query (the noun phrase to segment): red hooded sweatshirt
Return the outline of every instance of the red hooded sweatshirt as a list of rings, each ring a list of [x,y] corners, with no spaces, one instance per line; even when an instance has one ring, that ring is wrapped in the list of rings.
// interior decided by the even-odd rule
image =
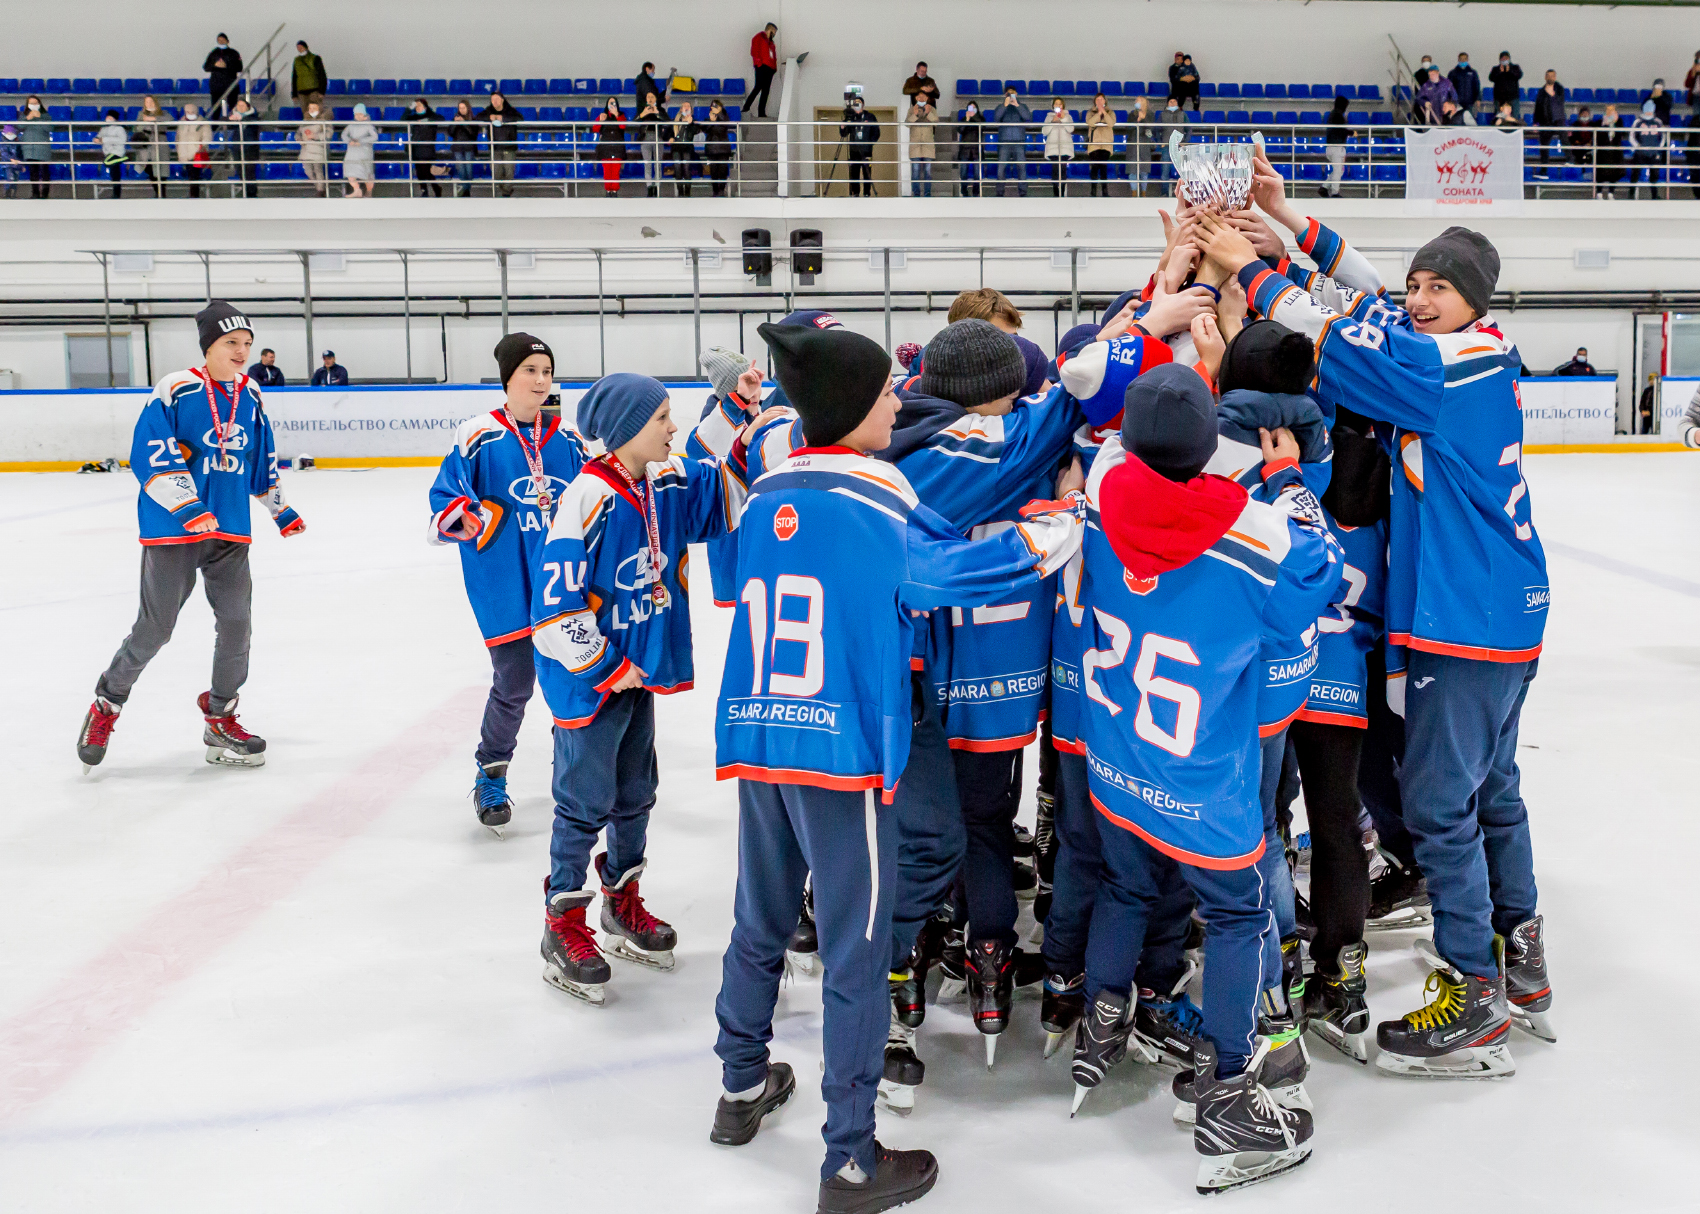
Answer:
[[[1249,499],[1246,489],[1226,478],[1204,473],[1184,483],[1174,482],[1154,471],[1130,451],[1125,462],[1105,475],[1100,492],[1100,523],[1111,546],[1133,580],[1150,581],[1197,558],[1225,534],[1242,513]]]

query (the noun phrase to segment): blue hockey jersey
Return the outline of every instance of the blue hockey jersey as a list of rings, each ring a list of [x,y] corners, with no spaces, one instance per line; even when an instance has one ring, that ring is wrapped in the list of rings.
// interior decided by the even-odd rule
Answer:
[[[486,646],[492,647],[531,635],[532,581],[549,524],[538,508],[537,490],[526,455],[505,411],[500,409],[465,420],[457,431],[454,448],[445,457],[429,493],[432,515],[429,539],[436,544],[457,542],[467,594]],[[539,450],[552,501],[558,504],[587,459],[583,441],[555,417],[543,418]],[[442,531],[458,510],[477,514],[483,527],[473,539],[453,542]]]
[[[784,406],[785,416],[768,422],[750,436],[746,469],[728,466],[733,473],[754,479],[789,456],[790,452],[805,443],[795,410],[789,407],[781,390],[776,389],[763,404],[763,409]],[[727,459],[742,427],[749,421],[739,400],[711,395],[698,424],[686,435],[685,454],[692,459]],[[737,598],[735,584],[738,534],[735,530],[706,544],[715,606],[733,607]]]
[[[888,801],[908,761],[913,708],[910,675],[915,611],[985,603],[1029,588],[1053,574],[1076,549],[1081,534],[1077,506],[1052,508],[982,541],[969,541],[920,501],[901,469],[841,447],[800,448],[778,467],[752,482],[740,525],[738,605],[727,654],[716,723],[718,776],[850,790],[881,789]]]
[[[1479,660],[1518,662],[1539,655],[1550,596],[1543,551],[1533,526],[1527,485],[1522,476],[1522,415],[1516,380],[1521,356],[1487,316],[1460,332],[1431,337],[1416,332],[1407,313],[1376,296],[1326,281],[1307,292],[1259,262],[1240,271],[1248,298],[1259,311],[1317,341],[1316,395],[1394,425],[1395,470],[1389,543],[1386,624],[1389,640],[1418,649]]]
[[[612,687],[634,664],[643,672],[642,686],[659,694],[688,690],[694,678],[689,606],[688,545],[718,537],[737,524],[743,487],[717,460],[688,460],[675,454],[667,463],[651,465],[645,481],[654,499],[659,532],[660,568],[652,555],[643,503],[605,456],[588,462],[571,484],[554,517],[534,578],[532,603],[533,633],[539,679],[557,726],[571,729],[591,723]],[[661,585],[659,603],[653,587]]]
[[[1257,707],[1262,638],[1294,635],[1318,618],[1341,579],[1338,547],[1320,523],[1247,498],[1214,478],[1174,486],[1126,455],[1114,436],[1099,451],[1087,488],[1088,520],[1081,601],[1085,611],[1082,667],[1084,739],[1092,798],[1099,814],[1185,864],[1231,870],[1255,864],[1263,849]],[[1116,549],[1116,534],[1189,507],[1188,493],[1210,494],[1215,515],[1192,537],[1190,560],[1165,562],[1151,575],[1136,575]]]
[[[140,542],[147,546],[194,543],[213,538],[243,543],[251,542],[250,497],[261,497],[275,521],[288,510],[279,485],[273,432],[262,406],[260,389],[244,375],[233,384],[213,385],[202,368],[175,372],[160,381],[136,421],[129,467],[142,485],[137,504]],[[217,529],[192,534],[185,527],[210,516],[216,518]]]
[[[1329,516],[1327,525],[1343,551],[1344,596],[1319,617],[1318,661],[1309,681],[1309,691],[1296,719],[1367,729],[1367,655],[1382,639],[1387,562],[1387,521],[1361,527],[1346,527]]]

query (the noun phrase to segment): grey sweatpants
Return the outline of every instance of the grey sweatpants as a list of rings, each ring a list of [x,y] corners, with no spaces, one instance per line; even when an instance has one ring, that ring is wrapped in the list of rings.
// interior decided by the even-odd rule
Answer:
[[[181,608],[194,589],[198,570],[203,578],[205,595],[215,614],[215,637],[211,690],[211,706],[219,710],[235,699],[249,672],[252,587],[247,544],[220,539],[209,539],[187,544],[142,547],[139,612],[135,624],[97,684],[97,694],[121,706],[144,669],[172,635]]]

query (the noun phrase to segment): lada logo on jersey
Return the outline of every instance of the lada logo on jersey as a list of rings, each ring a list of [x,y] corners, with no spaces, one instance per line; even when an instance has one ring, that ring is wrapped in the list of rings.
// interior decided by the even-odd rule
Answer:
[[[1124,569],[1123,579],[1126,586],[1134,594],[1143,596],[1149,594],[1157,587],[1158,577],[1142,578],[1137,578],[1129,571]]]
[[[220,431],[224,439],[222,445],[226,452],[238,452],[246,449],[248,441],[247,434],[242,426],[234,421],[220,423],[216,428],[209,428],[204,434],[201,440],[203,447],[216,450],[220,445]]]
[[[783,504],[774,515],[773,526],[775,534],[780,541],[787,541],[795,535],[799,526],[799,520],[797,512],[791,504]]]
[[[535,508],[537,504],[537,487],[531,475],[527,473],[510,483],[507,492],[512,499],[522,504]],[[569,484],[566,480],[553,476],[546,476],[552,501],[558,503]]]
[[[615,586],[622,590],[642,590],[659,580],[657,571],[652,562],[650,549],[646,545],[616,567]],[[668,554],[662,553],[660,557],[662,570],[667,566]]]

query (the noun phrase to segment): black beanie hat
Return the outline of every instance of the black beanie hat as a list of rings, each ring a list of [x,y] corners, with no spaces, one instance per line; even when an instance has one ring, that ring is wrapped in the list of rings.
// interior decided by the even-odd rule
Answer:
[[[970,408],[1022,391],[1028,375],[1023,353],[1012,337],[983,319],[964,319],[948,325],[931,339],[922,356],[922,372],[917,386],[920,392]]]
[[[1198,476],[1218,448],[1215,401],[1209,388],[1194,369],[1171,363],[1158,366],[1137,377],[1126,389],[1120,439],[1125,449],[1168,480],[1183,482]]]
[[[554,360],[551,348],[539,338],[523,332],[515,332],[504,336],[494,349],[494,355],[498,363],[500,382],[504,389],[508,381],[523,362],[534,353],[542,353],[549,357],[552,373]]]
[[[844,328],[823,329],[763,323],[757,330],[770,349],[773,375],[802,420],[805,438],[812,447],[835,444],[859,426],[890,381],[891,359],[879,345],[867,337]]]
[[[1458,226],[1452,226],[1418,250],[1411,262],[1410,271],[1427,270],[1445,279],[1453,285],[1479,317],[1487,314],[1500,269],[1500,258],[1492,243],[1480,233]]]
[[[1316,348],[1308,337],[1277,322],[1261,319],[1244,326],[1228,345],[1221,363],[1219,386],[1222,393],[1240,389],[1295,395],[1303,394],[1313,374]]]
[[[213,300],[202,310],[195,315],[201,352],[203,356],[213,343],[227,333],[239,330],[247,330],[252,338],[254,332],[252,323],[233,305],[223,300]]]

